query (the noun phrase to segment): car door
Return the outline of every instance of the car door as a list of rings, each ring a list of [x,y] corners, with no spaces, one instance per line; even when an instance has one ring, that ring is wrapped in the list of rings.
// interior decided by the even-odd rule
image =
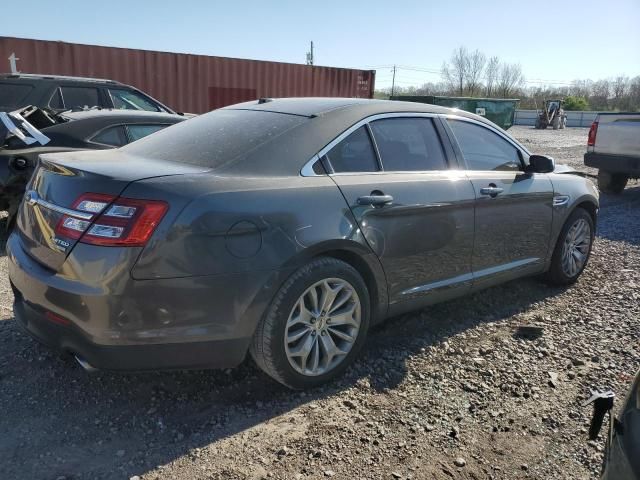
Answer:
[[[473,241],[473,188],[463,172],[449,166],[449,159],[441,140],[444,133],[439,119],[425,116],[396,116],[378,116],[353,128],[333,143],[324,154],[323,160],[348,203],[366,240],[381,261],[387,279],[391,312],[396,313],[464,293],[471,288],[471,260]]]
[[[541,271],[544,266],[549,247],[552,219],[553,187],[547,174],[525,172],[525,161],[527,153],[496,128],[470,119],[450,117],[446,122],[456,142],[458,153],[462,156],[475,193],[475,237],[472,260],[474,279],[474,288],[481,288],[524,275]]]

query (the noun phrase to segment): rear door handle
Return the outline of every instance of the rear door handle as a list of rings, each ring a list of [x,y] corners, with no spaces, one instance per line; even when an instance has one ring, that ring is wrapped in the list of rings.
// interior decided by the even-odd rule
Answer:
[[[392,203],[394,198],[390,195],[386,195],[374,195],[362,196],[357,199],[357,204],[361,205],[384,206]]]
[[[483,187],[479,190],[481,195],[486,195],[494,197],[503,192],[504,190],[500,187],[491,186],[487,187]]]

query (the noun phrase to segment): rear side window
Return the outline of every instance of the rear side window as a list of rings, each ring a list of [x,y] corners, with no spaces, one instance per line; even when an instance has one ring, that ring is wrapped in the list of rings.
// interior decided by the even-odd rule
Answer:
[[[383,167],[385,171],[419,171],[444,170],[448,168],[439,138],[431,119],[423,118],[390,118],[371,122],[370,126],[380,154]]]
[[[142,95],[136,92],[123,89],[109,89],[110,94],[115,108],[118,109],[138,110],[149,111],[160,111],[158,106]]]
[[[89,87],[66,87],[64,86],[60,88],[62,96],[62,102],[64,106],[63,108],[70,109],[79,108],[100,106],[98,90],[97,88]]]
[[[118,147],[125,145],[127,143],[127,139],[125,131],[123,126],[114,126],[103,130],[90,139],[91,142]]]
[[[327,157],[335,173],[348,172],[374,172],[379,170],[377,158],[367,131],[364,126],[356,130],[331,149]]]
[[[216,169],[228,165],[257,148],[277,138],[284,133],[308,120],[306,117],[262,111],[219,109],[172,126],[124,147],[128,153],[156,158],[161,160],[174,161]]]
[[[461,149],[469,170],[486,171],[517,171],[522,169],[522,163],[517,148],[497,134],[485,127],[470,122],[448,119],[449,124]]]
[[[17,84],[2,82],[0,84],[0,107],[19,107],[23,105],[23,101],[33,89],[33,85]]]
[[[169,125],[143,125],[138,124],[134,125],[128,125],[127,127],[131,141],[132,142],[140,139],[158,131],[168,126]]]

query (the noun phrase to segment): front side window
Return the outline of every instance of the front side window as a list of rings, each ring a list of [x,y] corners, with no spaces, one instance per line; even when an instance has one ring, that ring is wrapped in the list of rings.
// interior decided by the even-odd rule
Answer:
[[[129,135],[131,142],[135,141],[158,131],[168,126],[169,125],[161,125],[157,124],[151,125],[146,125],[136,124],[134,125],[128,125],[127,127]]]
[[[100,106],[98,90],[97,88],[89,87],[67,87],[63,86],[60,88],[61,96],[61,101],[64,109],[80,109]]]
[[[123,146],[127,143],[127,139],[125,131],[123,126],[114,126],[103,130],[90,139],[91,142],[117,147]]]
[[[374,121],[370,124],[380,155],[384,171],[419,171],[442,170],[447,169],[447,165],[439,138],[431,119],[425,118],[390,118]]]
[[[365,126],[359,128],[341,141],[326,155],[335,173],[348,172],[374,172],[379,170],[377,158]]]
[[[110,94],[115,108],[118,109],[138,110],[147,111],[160,111],[158,106],[142,95],[133,91],[122,89],[109,89]]]
[[[522,170],[522,163],[517,148],[494,132],[487,128],[471,122],[449,119],[448,122],[461,149],[469,170],[486,171],[517,171]]]

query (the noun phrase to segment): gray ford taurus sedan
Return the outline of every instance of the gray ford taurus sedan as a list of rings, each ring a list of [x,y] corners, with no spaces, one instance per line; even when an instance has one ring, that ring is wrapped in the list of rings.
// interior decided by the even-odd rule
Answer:
[[[259,366],[275,379],[292,388],[312,387],[336,377],[352,363],[372,324],[388,317],[527,275],[544,274],[552,283],[569,284],[577,279],[589,259],[598,208],[598,193],[591,181],[554,166],[552,158],[534,155],[494,124],[466,112],[422,104],[368,100],[312,98],[306,99],[267,99],[230,106],[187,121],[116,150],[43,155],[20,206],[16,229],[7,243],[11,284],[15,294],[15,318],[38,340],[76,356],[84,366],[114,370],[236,366],[249,352]]]

